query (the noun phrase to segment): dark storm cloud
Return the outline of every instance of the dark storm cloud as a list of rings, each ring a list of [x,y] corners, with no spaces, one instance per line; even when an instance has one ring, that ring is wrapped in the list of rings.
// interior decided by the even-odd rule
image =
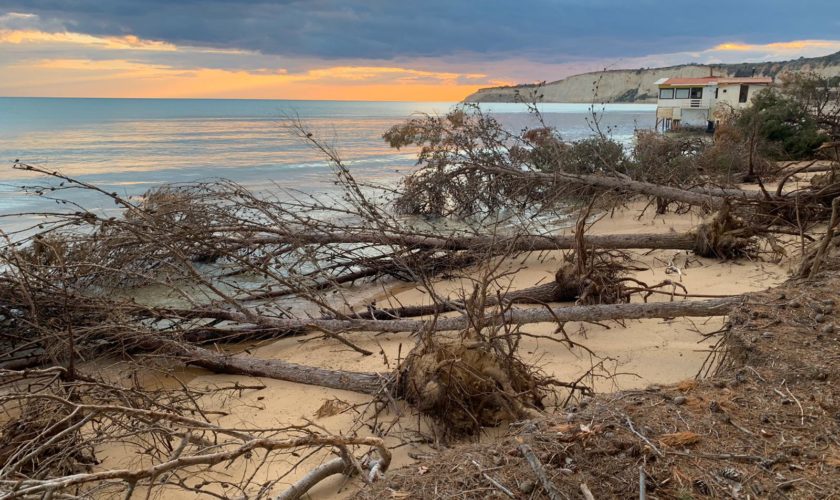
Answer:
[[[538,56],[546,62],[598,57],[629,57],[653,53],[699,50],[717,42],[734,40],[752,43],[768,43],[782,40],[836,38],[840,4],[838,0],[791,1],[787,0],[707,1],[538,0],[527,2],[489,0],[468,2],[453,0],[402,1],[394,0],[346,1],[176,0],[4,0],[0,12],[33,12],[43,19],[58,20],[74,31],[103,35],[131,35],[183,44],[255,50],[269,54],[324,58],[392,59],[398,57],[438,57],[463,53]]]

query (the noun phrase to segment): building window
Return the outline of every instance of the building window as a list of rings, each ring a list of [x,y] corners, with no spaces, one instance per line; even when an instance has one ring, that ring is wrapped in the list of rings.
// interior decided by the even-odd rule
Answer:
[[[660,89],[659,96],[660,99],[673,99],[674,97],[674,89],[670,88],[662,88],[664,89]]]
[[[690,89],[688,88],[677,88],[675,91],[675,98],[678,99],[688,99],[690,94]]]
[[[694,87],[690,89],[690,98],[693,99],[702,99],[703,88],[701,87]]]
[[[739,99],[739,103],[746,103],[748,99],[749,86],[747,85],[741,85],[740,88]]]

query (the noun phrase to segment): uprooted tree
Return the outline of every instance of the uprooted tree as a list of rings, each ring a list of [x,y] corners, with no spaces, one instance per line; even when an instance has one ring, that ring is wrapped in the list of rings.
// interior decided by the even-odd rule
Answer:
[[[297,123],[297,132],[331,159],[342,195],[328,201],[291,193],[272,199],[227,181],[156,188],[137,201],[31,165],[16,165],[56,180],[34,193],[59,198],[67,190],[93,191],[123,210],[119,217],[78,206],[51,215],[38,232],[9,236],[3,251],[0,296],[4,350],[2,377],[10,391],[0,402],[13,416],[3,430],[0,451],[8,465],[0,471],[0,487],[9,498],[73,491],[79,497],[103,490],[127,492],[159,485],[205,491],[209,485],[188,485],[186,471],[209,470],[216,464],[305,447],[329,447],[338,455],[293,485],[286,497],[297,498],[327,475],[361,473],[370,481],[386,470],[391,457],[379,438],[330,436],[306,427],[292,438],[259,428],[246,432],[215,425],[190,391],[156,393],[91,376],[78,364],[106,357],[162,356],[217,372],[246,374],[354,391],[378,397],[385,405],[401,398],[435,419],[452,434],[473,433],[485,426],[536,415],[551,389],[588,390],[547,376],[518,357],[521,324],[556,322],[560,339],[563,322],[726,315],[742,297],[646,303],[651,294],[687,297],[677,283],[646,284],[633,277],[635,266],[626,249],[675,249],[715,258],[736,258],[783,250],[774,234],[802,237],[835,212],[840,185],[831,174],[806,187],[786,188],[796,171],[779,174],[776,188],[738,189],[727,169],[714,172],[680,160],[691,144],[669,159],[647,167],[638,158],[658,158],[659,144],[629,160],[603,134],[584,143],[568,144],[546,125],[519,135],[507,133],[493,117],[466,107],[442,117],[419,117],[389,131],[385,137],[393,146],[420,145],[419,167],[396,192],[357,183],[340,158]],[[372,354],[346,338],[345,332],[415,332],[418,342],[395,369],[386,373],[347,372],[223,352],[208,346],[315,332],[341,342],[362,355]],[[684,234],[592,235],[593,212],[618,206],[630,196],[648,198],[660,208],[670,205],[712,213],[704,224]],[[387,308],[359,303],[349,284],[406,280],[423,286],[433,304]],[[516,291],[503,284],[516,272],[512,256],[555,250],[568,252],[553,281]],[[151,451],[152,462],[121,470],[95,471],[97,446],[113,440]],[[469,266],[472,288],[455,297],[440,295],[434,280]],[[831,230],[809,256],[808,272],[815,272],[834,238]],[[155,287],[162,300],[136,301],[128,291]],[[559,234],[557,225],[580,207],[573,235]],[[427,216],[459,216],[455,230]],[[254,485],[236,485],[243,494],[253,494]],[[354,445],[373,449],[356,458]],[[281,477],[257,492],[267,495]],[[372,201],[390,197],[392,205]],[[577,302],[570,308],[551,303]]]

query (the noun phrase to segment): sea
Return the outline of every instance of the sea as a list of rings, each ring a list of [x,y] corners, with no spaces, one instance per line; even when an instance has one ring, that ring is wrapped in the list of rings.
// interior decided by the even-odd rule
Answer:
[[[138,197],[153,187],[169,183],[187,183],[224,178],[238,183],[254,191],[277,195],[293,189],[317,195],[335,190],[331,166],[322,153],[314,150],[290,130],[290,124],[297,119],[323,142],[336,150],[358,181],[394,185],[415,167],[416,151],[412,149],[394,150],[381,137],[389,127],[415,116],[448,113],[457,103],[193,99],[0,98],[0,230],[9,233],[40,219],[39,213],[76,209],[59,199],[68,199],[88,209],[104,209],[109,200],[90,192],[61,189],[39,196],[32,194],[32,186],[62,187],[59,181],[12,168],[17,161],[54,171],[125,197]],[[601,129],[619,141],[630,144],[635,130],[653,128],[655,104],[615,104],[599,105],[554,103],[539,105],[545,123],[555,126],[566,140],[576,140],[593,135],[593,111]],[[539,124],[524,104],[481,104],[481,110],[492,114],[514,133]]]

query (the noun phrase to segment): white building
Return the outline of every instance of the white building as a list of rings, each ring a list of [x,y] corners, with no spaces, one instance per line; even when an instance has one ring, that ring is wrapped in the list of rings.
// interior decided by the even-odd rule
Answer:
[[[740,109],[749,105],[751,99],[757,92],[773,84],[773,79],[769,77],[734,78],[709,76],[700,78],[664,78],[655,82],[659,90],[656,118],[656,128],[665,131],[679,128],[681,126],[705,126],[708,130],[712,130],[720,112],[732,109]]]

